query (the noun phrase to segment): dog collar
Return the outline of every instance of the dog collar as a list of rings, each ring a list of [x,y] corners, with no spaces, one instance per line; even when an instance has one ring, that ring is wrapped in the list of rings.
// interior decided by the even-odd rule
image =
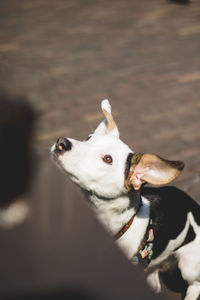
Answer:
[[[127,223],[124,225],[123,226],[118,232],[118,233],[115,234],[114,237],[115,240],[119,239],[129,228],[133,222],[133,221],[135,217],[135,213],[128,222],[129,223]]]
[[[136,212],[125,225],[123,225],[121,229],[114,235],[114,239],[117,240],[129,229],[132,224],[135,217],[142,205],[141,196],[140,199],[139,205]]]

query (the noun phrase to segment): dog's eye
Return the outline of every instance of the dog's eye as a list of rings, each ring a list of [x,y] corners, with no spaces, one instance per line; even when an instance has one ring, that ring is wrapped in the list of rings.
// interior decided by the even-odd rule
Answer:
[[[106,155],[103,157],[103,161],[108,164],[112,164],[113,160],[111,155]]]

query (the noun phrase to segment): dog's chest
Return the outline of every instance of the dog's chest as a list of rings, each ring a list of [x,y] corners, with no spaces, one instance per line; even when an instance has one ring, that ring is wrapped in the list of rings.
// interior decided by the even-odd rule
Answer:
[[[129,220],[134,212],[134,211],[130,209],[130,210],[126,209],[130,206],[130,201],[128,197],[124,196],[122,196],[118,198],[113,200],[111,199],[103,199],[103,200],[94,195],[92,195],[89,197],[92,204],[92,207],[101,223],[103,224],[110,234],[114,236],[114,235],[126,221],[128,218]]]
[[[142,243],[147,230],[149,224],[150,210],[150,206],[149,201],[145,198],[142,197],[142,204],[139,211],[138,212],[134,219],[134,221],[130,228],[126,232],[118,241],[118,243],[120,247],[129,259],[132,259],[137,253]]]

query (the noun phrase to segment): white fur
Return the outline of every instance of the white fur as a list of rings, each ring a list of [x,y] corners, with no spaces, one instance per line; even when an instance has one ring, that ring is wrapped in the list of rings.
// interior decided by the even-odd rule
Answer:
[[[106,201],[100,198],[95,195],[91,195],[90,197],[89,195],[90,200],[93,205],[92,206],[96,213],[98,218],[104,225],[109,232],[113,235],[118,231],[120,227],[127,222],[127,218],[131,218],[135,211],[134,209],[129,209],[130,200],[129,199],[126,195],[121,196],[116,199]]]
[[[147,281],[149,285],[153,289],[155,293],[160,293],[161,291],[161,286],[159,278],[158,270],[155,270],[155,271],[148,275],[147,277]]]
[[[102,111],[103,110],[104,110],[111,114],[111,106],[108,99],[104,99],[101,104]]]
[[[103,197],[114,198],[122,195],[123,191],[125,192],[124,185],[124,173],[125,165],[128,153],[132,152],[130,148],[119,139],[112,135],[103,135],[94,133],[88,141],[78,141],[73,139],[69,139],[72,144],[72,149],[66,152],[62,155],[58,156],[58,162],[63,169],[68,173],[72,180],[82,188],[89,191],[94,191]],[[106,164],[103,160],[103,156],[107,154],[111,155],[113,159],[112,165]]]
[[[197,225],[191,212],[188,214],[188,218],[193,229],[196,234],[196,238],[191,242],[182,247],[178,250],[177,249],[177,254],[179,258],[179,267],[181,271],[183,278],[189,282],[190,284],[197,283],[194,285],[199,285],[200,287],[200,233],[199,235],[200,226]]]
[[[132,215],[136,213],[135,209],[130,204],[130,199],[127,191],[124,186],[124,174],[126,162],[129,153],[133,152],[128,146],[119,139],[119,132],[116,125],[113,130],[108,130],[107,125],[107,120],[103,120],[99,125],[88,141],[79,141],[69,138],[67,139],[72,143],[72,148],[68,151],[55,154],[56,145],[52,146],[52,153],[54,153],[54,157],[58,164],[71,178],[76,183],[85,190],[92,205],[98,217],[112,235],[119,231],[120,228],[129,221]],[[157,259],[151,261],[149,268],[154,268],[167,258],[178,247],[182,244],[187,234],[190,225],[192,225],[197,238],[192,242],[180,248],[176,252],[183,278],[190,283],[185,300],[196,300],[200,292],[200,228],[196,223],[193,216],[190,212],[187,217],[187,221],[183,230],[176,239],[169,241],[166,248]],[[129,259],[130,259],[138,252],[138,248],[146,232],[149,221],[150,208],[148,200],[142,197],[143,204],[137,213],[131,226],[117,242]],[[162,289],[159,281],[158,270],[154,270],[148,277],[148,282],[157,293]],[[111,107],[109,102],[106,98],[102,103],[102,109],[111,114]],[[113,160],[111,164],[107,164],[103,160],[104,155],[111,155]]]
[[[186,296],[184,299],[185,300],[197,300],[199,295],[200,295],[200,286],[199,282],[194,282],[193,284],[189,286],[187,291]]]
[[[143,197],[142,198],[143,206],[142,204],[141,208],[135,217],[134,221],[130,227],[125,233],[118,241],[118,243],[120,247],[124,252],[128,258],[129,259],[131,259],[138,251],[138,249],[146,232],[149,221],[149,216],[150,212],[149,201]]]

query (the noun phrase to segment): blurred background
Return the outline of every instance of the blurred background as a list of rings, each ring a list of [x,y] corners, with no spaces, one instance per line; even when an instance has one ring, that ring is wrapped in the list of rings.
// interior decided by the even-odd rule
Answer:
[[[174,294],[165,290],[161,296],[153,295],[144,283],[144,276],[140,269],[136,271],[129,263],[97,221],[84,200],[81,192],[56,169],[50,159],[50,147],[59,136],[68,136],[84,140],[103,118],[100,108],[100,101],[105,98],[110,99],[113,109],[113,114],[120,130],[122,140],[135,151],[156,153],[166,158],[182,160],[187,164],[183,173],[174,183],[187,192],[200,204],[200,131],[200,2],[196,0],[189,1],[147,0],[94,0],[2,0],[0,4],[0,116],[1,180],[2,190],[0,220],[0,298],[5,299],[30,294],[37,299],[39,294],[52,299],[127,299],[180,299]],[[12,205],[18,212],[17,218],[13,216]]]

